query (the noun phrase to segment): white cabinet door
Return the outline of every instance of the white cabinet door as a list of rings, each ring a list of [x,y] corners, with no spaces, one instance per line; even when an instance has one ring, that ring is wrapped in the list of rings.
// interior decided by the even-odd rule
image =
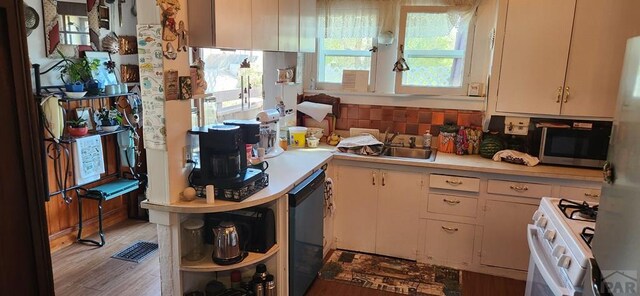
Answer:
[[[614,1],[592,0],[581,0],[577,2],[565,87],[569,89],[569,95],[565,94],[566,100],[562,106],[562,115],[579,116],[613,117],[618,93],[619,83],[627,39],[635,36],[640,35],[640,18],[636,16],[640,8],[640,1],[634,0],[618,0]],[[629,15],[634,12],[634,16]]]
[[[292,52],[297,52],[299,49],[299,45],[300,9],[300,4],[299,0],[280,0],[279,3],[279,51]]]
[[[305,52],[310,53],[315,52],[316,30],[317,30],[316,21],[317,17],[316,10],[316,0],[300,0],[300,9],[299,16],[300,20],[299,45],[299,52]]]
[[[425,252],[428,262],[438,264],[455,264],[470,265],[472,262],[475,232],[475,226],[467,224],[433,220],[426,220],[426,231]]]
[[[340,248],[371,253],[375,253],[376,229],[378,197],[379,170],[373,169],[349,166],[340,166],[338,169],[338,189],[336,201],[337,205],[336,210],[336,223],[335,227],[337,240],[337,247]]]
[[[486,265],[513,269],[526,271],[529,263],[529,251],[526,234],[527,230],[527,225],[531,223],[532,216],[538,207],[537,205],[501,201],[487,200],[486,207],[483,236],[482,239],[482,249],[481,264]]]
[[[252,26],[251,30],[252,42],[252,49],[259,50],[278,51],[278,0],[252,0]]]
[[[252,24],[251,15],[251,10],[252,0],[215,0],[215,46],[219,48],[244,49],[251,49],[251,28]],[[197,25],[197,20],[194,20],[192,26]]]
[[[376,254],[415,260],[417,256],[418,236],[419,226],[420,197],[425,198],[427,197],[422,195],[422,174],[416,173],[395,171],[381,170],[380,175],[379,194],[377,212],[376,242],[375,249]]]
[[[496,111],[541,114],[560,114],[562,89],[564,84],[576,0],[539,0],[535,1],[519,0],[509,0],[506,21],[506,29],[503,47]]]

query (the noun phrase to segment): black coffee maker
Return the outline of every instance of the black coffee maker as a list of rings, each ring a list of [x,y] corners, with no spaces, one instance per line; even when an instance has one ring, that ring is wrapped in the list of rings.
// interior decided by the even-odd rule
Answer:
[[[235,201],[241,201],[268,185],[268,177],[263,168],[253,168],[248,165],[247,152],[246,146],[258,143],[260,139],[260,123],[256,121],[247,121],[234,120],[225,121],[223,125],[213,125],[196,128],[189,131],[193,138],[197,136],[197,144],[195,138],[191,143],[193,151],[198,151],[199,155],[195,158],[198,163],[190,177],[190,184],[196,187],[201,196],[206,185],[214,185],[216,199]]]

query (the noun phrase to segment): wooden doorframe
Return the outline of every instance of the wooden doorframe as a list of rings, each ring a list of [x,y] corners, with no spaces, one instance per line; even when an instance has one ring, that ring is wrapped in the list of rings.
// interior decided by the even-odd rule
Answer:
[[[0,226],[0,234],[13,233],[10,227],[18,227],[28,229],[22,238],[3,237],[0,248],[11,253],[1,253],[4,273],[0,272],[0,291],[12,291],[26,295],[54,295],[53,276],[47,231],[45,208],[45,199],[46,189],[42,159],[43,143],[38,105],[34,98],[31,83],[31,75],[27,44],[23,0],[0,0],[0,26],[4,26],[5,33],[0,32],[0,43],[10,43],[0,45],[0,80],[0,85],[11,89],[3,89],[4,94],[0,96],[0,100],[5,100],[2,105],[11,107],[5,112],[16,112],[11,117],[2,119],[10,122],[6,123],[5,130],[12,128],[9,139],[2,139],[12,142],[0,144],[1,155],[7,159],[13,157],[19,167],[5,167],[1,182],[11,186],[2,189],[4,196],[0,196],[7,203],[0,208],[0,214],[12,224]],[[20,183],[9,183],[13,180],[20,180]]]

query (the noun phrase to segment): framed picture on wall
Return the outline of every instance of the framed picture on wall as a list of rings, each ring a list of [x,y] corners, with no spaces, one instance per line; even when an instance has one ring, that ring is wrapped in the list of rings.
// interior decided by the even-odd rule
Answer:
[[[93,78],[106,85],[118,84],[118,80],[115,73],[115,66],[112,61],[108,52],[96,51],[86,51],[85,54],[86,59],[90,62],[97,59],[99,62],[98,68],[96,70],[92,70],[92,74]],[[114,66],[113,68],[109,67],[110,65]]]

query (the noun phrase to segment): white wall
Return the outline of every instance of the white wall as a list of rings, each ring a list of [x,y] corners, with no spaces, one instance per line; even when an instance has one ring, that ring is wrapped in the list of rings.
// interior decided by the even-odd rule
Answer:
[[[40,25],[27,37],[29,53],[29,57],[32,64],[41,64],[41,71],[46,70],[61,59],[51,58],[46,57],[45,41],[44,37],[45,35],[42,10],[42,0],[24,0],[25,4],[29,5],[35,9],[40,17]],[[123,26],[120,28],[119,23],[117,9],[117,4],[110,4],[110,25],[114,32],[119,35],[127,35],[136,36],[136,31],[137,19],[131,13],[131,9],[133,1],[127,1],[122,4],[123,12]],[[114,54],[111,59],[116,62],[118,74],[121,64],[138,64],[137,59],[137,55],[131,55],[121,56],[118,54]],[[59,72],[55,70],[42,76],[42,85],[61,85],[62,81],[59,78]],[[100,29],[100,38],[105,36],[111,31]]]

